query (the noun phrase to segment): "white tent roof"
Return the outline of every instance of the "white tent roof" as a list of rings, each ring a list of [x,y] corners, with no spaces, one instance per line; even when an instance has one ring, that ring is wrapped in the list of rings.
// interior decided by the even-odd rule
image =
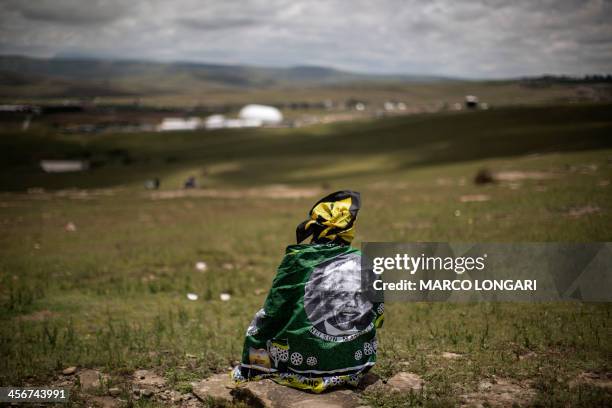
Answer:
[[[277,108],[270,106],[254,104],[250,104],[242,108],[239,113],[239,118],[245,120],[260,121],[266,124],[279,124],[283,119],[283,115]]]
[[[158,127],[158,130],[162,131],[183,130],[194,130],[201,126],[202,120],[196,117],[191,117],[189,118],[164,118],[162,122]]]

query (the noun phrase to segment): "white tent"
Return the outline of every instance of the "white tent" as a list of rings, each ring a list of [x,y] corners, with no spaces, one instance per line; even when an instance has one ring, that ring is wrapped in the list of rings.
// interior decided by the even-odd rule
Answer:
[[[239,118],[252,126],[258,122],[265,125],[276,125],[281,123],[283,119],[282,113],[276,107],[254,104],[250,104],[242,108],[239,113]]]
[[[215,114],[206,118],[205,123],[205,128],[208,129],[217,129],[224,128],[225,126],[226,119],[224,115],[219,114]]]
[[[202,125],[201,119],[196,117],[189,118],[164,118],[162,122],[158,127],[158,131],[166,131],[189,130],[194,130],[198,128]]]

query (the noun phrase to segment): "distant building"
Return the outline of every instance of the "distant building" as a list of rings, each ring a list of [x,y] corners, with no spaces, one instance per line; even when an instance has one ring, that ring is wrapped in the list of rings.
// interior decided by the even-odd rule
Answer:
[[[202,119],[195,117],[191,117],[189,118],[164,118],[161,124],[157,128],[158,131],[171,131],[190,130],[194,130],[202,126]]]
[[[243,121],[245,125],[251,127],[265,125],[278,125],[283,121],[283,116],[279,109],[270,106],[254,104],[250,104],[241,109],[238,116]]]

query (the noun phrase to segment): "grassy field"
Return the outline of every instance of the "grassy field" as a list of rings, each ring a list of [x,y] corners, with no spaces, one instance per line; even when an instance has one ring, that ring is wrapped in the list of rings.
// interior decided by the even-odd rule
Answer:
[[[0,297],[0,385],[45,384],[65,366],[96,367],[111,375],[110,384],[122,384],[135,368],[152,368],[163,374],[176,389],[188,390],[189,382],[226,369],[239,358],[245,327],[262,303],[285,246],[294,242],[294,227],[303,220],[312,203],[326,192],[347,188],[361,191],[363,199],[355,244],[365,241],[452,241],[456,242],[605,241],[612,240],[612,105],[575,105],[412,116],[296,129],[269,129],[182,133],[97,135],[56,135],[51,129],[34,127],[30,133],[5,132],[0,135],[1,170],[0,177]],[[612,402],[610,389],[573,381],[583,372],[610,374],[612,349],[610,304],[554,304],[389,304],[380,340],[379,364],[373,370],[384,378],[405,370],[420,374],[427,383],[426,393],[408,395],[368,392],[367,401],[374,406],[456,406],[461,395],[477,393],[482,380],[517,382],[534,393],[534,406],[604,406]],[[87,157],[99,166],[84,174],[47,175],[38,170],[39,158]],[[482,167],[507,176],[504,182],[475,186],[473,177]],[[194,174],[202,188],[186,193],[180,189],[183,179]],[[151,177],[160,177],[162,191],[145,192],[142,182]],[[194,268],[197,261],[207,262],[206,272]],[[459,358],[443,358],[444,351],[460,354]],[[227,303],[218,298],[222,292],[233,296]],[[186,293],[198,293],[198,301],[187,300]],[[474,195],[485,201],[470,202]]]
[[[173,89],[144,92],[138,88],[138,94],[132,93],[121,96],[96,96],[95,101],[99,104],[132,106],[136,99],[142,107],[168,107],[180,109],[202,105],[218,106],[223,104],[242,105],[250,103],[281,104],[296,102],[320,103],[326,100],[338,103],[354,99],[368,102],[368,109],[381,109],[385,101],[402,101],[411,109],[424,110],[438,109],[444,104],[463,103],[465,95],[477,95],[480,100],[494,107],[593,101],[609,101],[612,93],[612,86],[608,84],[547,84],[543,86],[529,86],[518,81],[508,81],[449,81],[414,83],[393,82],[333,84],[324,86],[318,85],[296,87],[285,86],[255,87],[247,90],[213,87],[200,84],[185,84]],[[0,85],[0,91],[4,91],[3,95],[15,95],[10,97],[0,98],[4,103],[62,104],[66,99],[64,88],[48,90],[56,96],[41,97],[41,84],[34,84],[26,91],[20,86],[15,94],[14,87],[5,88]],[[90,100],[92,96],[76,93],[72,98]]]

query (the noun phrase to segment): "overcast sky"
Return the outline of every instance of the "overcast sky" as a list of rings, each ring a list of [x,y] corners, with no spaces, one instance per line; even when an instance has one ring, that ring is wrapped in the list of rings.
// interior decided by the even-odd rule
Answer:
[[[362,72],[442,75],[462,77],[509,77],[547,73],[562,74],[612,73],[612,0],[481,0],[400,1],[396,0],[322,0],[318,1],[284,0],[207,1],[201,0],[0,0],[0,53],[47,57],[73,55],[170,61],[192,61],[273,66],[318,65]]]

